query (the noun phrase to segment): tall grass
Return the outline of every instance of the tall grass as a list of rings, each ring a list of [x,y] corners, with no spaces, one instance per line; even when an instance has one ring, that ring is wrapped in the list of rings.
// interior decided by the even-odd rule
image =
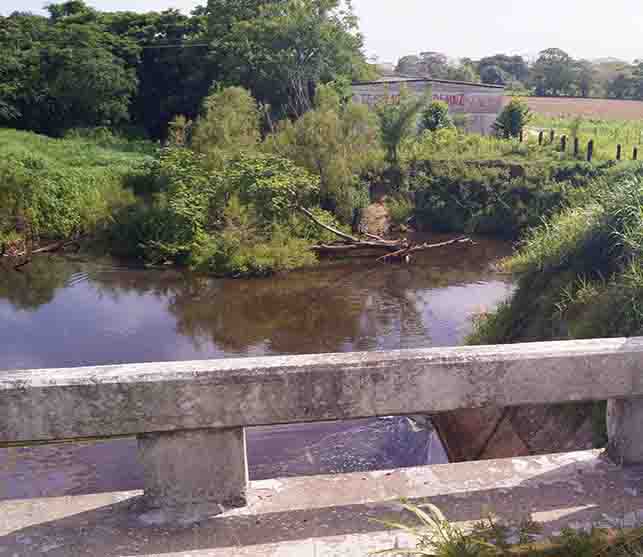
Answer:
[[[126,187],[146,174],[146,165],[150,160],[151,144],[140,142],[136,148],[122,140],[112,139],[110,145],[101,146],[94,139],[86,138],[53,139],[32,133],[0,128],[0,239],[27,237],[36,241],[40,238],[57,239],[92,232],[117,209],[132,202],[133,195]]]
[[[623,149],[623,159],[631,158],[634,147],[643,147],[643,121],[638,120],[630,121],[591,119],[564,116],[554,117],[536,114],[531,124],[532,136],[539,130],[555,130],[557,139],[564,135],[571,137],[578,136],[583,154],[585,156],[587,144],[590,140],[594,140],[594,155],[597,160],[612,160],[616,158],[617,144],[621,145]],[[573,140],[568,142],[568,149],[572,150]],[[639,158],[643,158],[643,151]]]

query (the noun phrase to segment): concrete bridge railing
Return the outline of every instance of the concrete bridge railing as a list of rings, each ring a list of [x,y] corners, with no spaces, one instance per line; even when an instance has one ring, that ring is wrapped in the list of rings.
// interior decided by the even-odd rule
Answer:
[[[168,513],[211,514],[230,506],[244,506],[247,481],[245,427],[408,414],[431,414],[473,407],[560,403],[609,399],[608,424],[611,457],[624,464],[643,463],[643,397],[643,361],[643,338],[635,338],[381,352],[219,360],[213,361],[131,364],[100,367],[20,371],[0,373],[0,446],[137,435],[145,482],[145,495],[150,506]]]

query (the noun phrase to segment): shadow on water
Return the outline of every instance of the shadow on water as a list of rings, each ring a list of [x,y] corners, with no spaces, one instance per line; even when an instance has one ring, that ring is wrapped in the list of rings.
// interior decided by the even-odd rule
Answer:
[[[122,267],[111,261],[94,261],[76,258],[40,257],[21,272],[7,271],[0,276],[0,370],[262,355],[383,350],[460,344],[471,328],[472,315],[491,309],[511,292],[510,279],[493,271],[492,262],[511,252],[508,244],[480,238],[474,246],[443,249],[420,253],[412,265],[384,265],[371,260],[330,261],[314,268],[265,279],[247,280],[217,279],[174,270],[150,270]],[[249,456],[254,477],[425,464],[430,448],[430,461],[444,461],[444,454],[430,430],[420,429],[404,418],[258,429],[250,431]]]

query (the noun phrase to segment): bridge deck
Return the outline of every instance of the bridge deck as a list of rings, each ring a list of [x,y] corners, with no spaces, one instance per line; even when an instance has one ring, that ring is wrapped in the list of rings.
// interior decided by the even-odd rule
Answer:
[[[546,533],[559,532],[564,526],[585,527],[592,525],[630,526],[643,521],[643,468],[620,468],[608,462],[599,451],[587,451],[567,454],[456,464],[388,471],[269,480],[251,482],[248,507],[227,512],[196,525],[170,528],[139,523],[139,491],[0,501],[0,555],[92,556],[103,557],[118,555],[180,557],[291,557],[366,556],[372,550],[408,545],[412,540],[398,532],[390,532],[372,519],[400,519],[399,498],[406,497],[416,502],[429,500],[439,506],[449,519],[464,523],[476,521],[490,511],[508,520],[516,521],[528,517],[542,523]]]

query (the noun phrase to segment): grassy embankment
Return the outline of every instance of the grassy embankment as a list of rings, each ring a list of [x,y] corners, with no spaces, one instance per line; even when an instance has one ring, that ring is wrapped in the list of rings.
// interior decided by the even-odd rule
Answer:
[[[610,120],[579,116],[560,116],[556,117],[539,114],[535,114],[530,126],[535,129],[556,130],[557,143],[562,135],[566,135],[568,139],[568,150],[573,149],[573,138],[578,136],[581,149],[581,157],[585,159],[587,146],[589,140],[594,140],[594,156],[597,161],[615,160],[617,151],[617,144],[622,146],[622,160],[632,160],[634,147],[639,149],[639,160],[643,160],[643,152],[641,148],[643,144],[643,122],[639,120]],[[529,141],[534,141],[533,133]]]
[[[613,168],[592,183],[574,204],[529,233],[515,255],[503,262],[504,269],[516,274],[518,288],[513,298],[494,313],[481,320],[472,341],[481,342],[504,342],[641,335],[643,329],[643,165],[631,163],[626,166]]]
[[[144,142],[130,142],[116,138],[108,134],[96,134],[91,138],[76,137],[56,140],[32,133],[0,128],[0,242],[8,249],[22,251],[27,243],[37,243],[94,234],[108,226],[114,213],[121,208],[133,202],[134,197],[129,188],[139,178],[147,172],[146,166],[152,159],[154,144]]]

